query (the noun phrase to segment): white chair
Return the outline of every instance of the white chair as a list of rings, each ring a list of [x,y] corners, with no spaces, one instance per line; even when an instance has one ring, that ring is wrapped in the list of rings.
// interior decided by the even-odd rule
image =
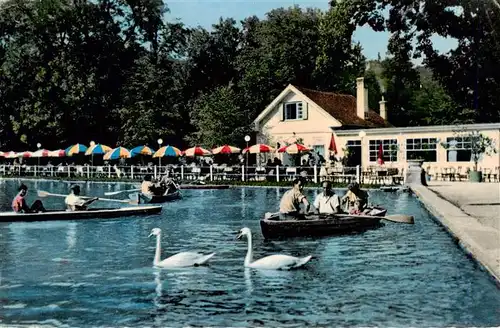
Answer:
[[[76,174],[80,176],[83,176],[84,174],[83,166],[78,165],[77,167],[76,165]]]
[[[118,168],[116,164],[113,167],[114,170],[117,177],[120,178],[121,178],[122,174],[123,174],[121,170]]]
[[[290,180],[296,176],[297,174],[297,168],[295,167],[287,167],[285,173],[288,180]]]

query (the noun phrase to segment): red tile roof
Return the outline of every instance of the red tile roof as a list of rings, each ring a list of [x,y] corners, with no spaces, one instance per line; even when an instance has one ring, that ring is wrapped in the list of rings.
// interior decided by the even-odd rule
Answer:
[[[329,92],[325,92],[294,86],[296,88],[336,119],[344,126],[374,127],[389,127],[393,126],[389,122],[385,120],[377,113],[372,110],[365,114],[365,118],[364,120],[357,116],[357,108],[356,99],[354,96]]]

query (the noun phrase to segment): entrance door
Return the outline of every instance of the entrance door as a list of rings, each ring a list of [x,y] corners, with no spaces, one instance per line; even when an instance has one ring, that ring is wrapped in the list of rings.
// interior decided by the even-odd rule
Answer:
[[[347,161],[347,167],[355,167],[358,165],[362,166],[361,165],[362,154],[361,149],[361,141],[359,140],[348,140],[346,145],[348,150],[349,150],[349,155]]]

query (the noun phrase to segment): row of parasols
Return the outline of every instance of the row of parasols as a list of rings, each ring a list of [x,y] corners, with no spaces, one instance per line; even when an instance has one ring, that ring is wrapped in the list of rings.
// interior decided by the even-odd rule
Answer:
[[[102,144],[95,144],[88,147],[82,144],[76,144],[64,149],[51,151],[44,149],[40,149],[34,152],[27,151],[23,152],[0,152],[0,157],[9,158],[29,158],[52,157],[66,157],[80,154],[91,155],[103,155],[103,160],[114,160],[122,158],[130,158],[139,155],[148,155],[157,158],[172,156],[172,157],[185,156],[191,157],[200,156],[207,156],[221,154],[228,154],[249,153],[253,154],[262,153],[271,153],[276,151],[276,149],[266,144],[259,144],[253,145],[242,150],[235,146],[225,145],[209,150],[203,148],[198,146],[187,149],[183,151],[173,146],[164,146],[156,151],[148,146],[144,145],[133,148],[129,150],[123,147],[112,148]],[[297,143],[281,147],[277,151],[283,153],[285,152],[291,154],[305,153],[310,151],[310,149],[300,144]]]

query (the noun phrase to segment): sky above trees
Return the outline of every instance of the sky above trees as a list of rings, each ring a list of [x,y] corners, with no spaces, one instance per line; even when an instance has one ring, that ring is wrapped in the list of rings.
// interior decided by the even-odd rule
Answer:
[[[329,5],[327,0],[284,0],[278,1],[274,0],[270,1],[260,0],[173,0],[165,2],[170,10],[166,15],[167,19],[172,20],[178,19],[187,26],[192,27],[201,26],[208,30],[212,30],[212,25],[221,17],[227,18],[230,17],[238,21],[245,19],[247,17],[254,15],[262,19],[273,9],[281,7],[288,7],[297,5],[303,8],[309,7],[324,10],[328,10]],[[376,59],[379,53],[383,58],[386,55],[388,42],[390,36],[388,32],[375,32],[368,26],[359,26],[354,33],[353,38],[354,42],[360,42],[363,48],[363,54],[369,59]],[[450,38],[445,38],[435,35],[432,39],[436,49],[443,53],[457,47],[457,40]],[[422,59],[412,61],[416,64],[422,64]]]

